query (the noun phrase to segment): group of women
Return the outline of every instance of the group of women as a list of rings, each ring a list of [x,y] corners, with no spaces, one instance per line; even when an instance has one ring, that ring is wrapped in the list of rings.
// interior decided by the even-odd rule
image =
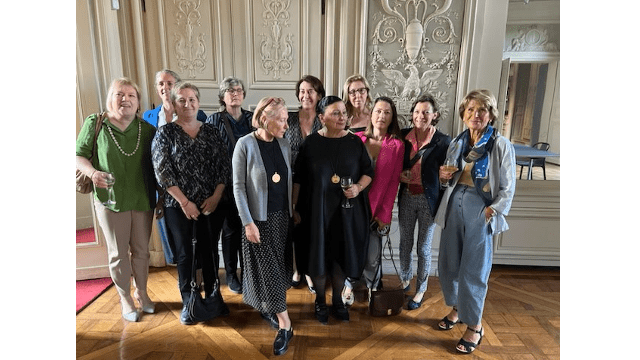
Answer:
[[[367,80],[358,74],[346,80],[342,97],[326,96],[322,82],[314,76],[304,76],[295,87],[300,106],[297,112],[289,113],[282,97],[264,97],[251,115],[251,130],[246,135],[232,129],[233,144],[228,143],[229,132],[199,117],[199,89],[169,73],[174,80],[167,103],[157,87],[164,104],[155,110],[168,122],[156,129],[138,117],[140,95],[136,85],[125,78],[112,82],[107,102],[107,114],[97,138],[97,156],[90,160],[98,115],[88,116],[77,140],[77,168],[93,179],[96,211],[109,248],[110,271],[121,299],[123,318],[136,322],[140,317],[130,294],[130,278],[133,273],[136,297],[143,312],[154,313],[154,306],[146,291],[152,212],[156,199],[156,187],[164,193],[163,206],[171,250],[177,266],[183,305],[190,294],[192,237],[198,238],[196,252],[203,274],[205,297],[220,296],[217,269],[217,239],[230,212],[220,205],[232,197],[241,228],[242,300],[257,310],[278,331],[273,345],[276,356],[285,353],[294,334],[286,303],[286,290],[304,279],[315,297],[314,314],[318,321],[327,324],[330,312],[338,320],[349,321],[348,307],[353,301],[353,284],[361,278],[372,291],[382,288],[381,254],[382,237],[388,234],[397,193],[399,210],[401,279],[406,292],[413,274],[411,258],[416,221],[418,225],[417,249],[418,259],[416,291],[406,306],[411,310],[422,306],[431,262],[431,241],[435,222],[443,228],[438,265],[441,285],[446,303],[453,308],[436,326],[448,331],[460,322],[468,325],[456,348],[463,353],[473,352],[483,338],[481,321],[492,257],[492,236],[509,228],[505,221],[515,189],[515,158],[512,145],[490,125],[498,117],[495,97],[486,90],[471,91],[460,104],[459,115],[468,128],[453,140],[435,128],[440,115],[435,99],[423,94],[412,104],[412,128],[401,130],[394,100],[383,96],[372,101]],[[115,176],[116,204],[105,205],[108,172]],[[196,323],[184,305],[180,320],[184,324]],[[327,283],[332,287],[331,312],[326,303]],[[442,166],[447,158],[455,167]]]

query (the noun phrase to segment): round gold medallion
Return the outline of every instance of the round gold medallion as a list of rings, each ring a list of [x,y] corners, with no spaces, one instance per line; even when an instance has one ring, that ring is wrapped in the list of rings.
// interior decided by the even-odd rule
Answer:
[[[334,174],[331,178],[332,183],[337,184],[340,182],[340,177],[336,174]]]
[[[278,183],[281,179],[280,175],[276,172],[277,173],[274,173],[272,177],[272,181],[275,183]]]

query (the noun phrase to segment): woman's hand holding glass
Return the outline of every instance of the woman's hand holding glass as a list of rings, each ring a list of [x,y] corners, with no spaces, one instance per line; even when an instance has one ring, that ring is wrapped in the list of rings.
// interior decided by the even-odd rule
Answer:
[[[341,186],[346,199],[345,200],[342,205],[343,208],[350,208],[353,206],[349,203],[348,199],[357,197],[357,193],[354,194],[354,191],[357,191],[355,186],[353,186],[353,182],[351,177],[341,177],[340,182]]]
[[[456,164],[453,160],[447,159],[443,165],[439,168],[439,175],[442,186],[447,187],[449,186],[451,178],[452,178],[454,173],[458,171],[457,165]]]

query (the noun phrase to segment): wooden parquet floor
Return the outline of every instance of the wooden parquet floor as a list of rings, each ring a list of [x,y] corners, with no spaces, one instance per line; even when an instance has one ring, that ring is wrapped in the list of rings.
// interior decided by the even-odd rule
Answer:
[[[141,322],[133,323],[122,320],[118,296],[113,286],[76,316],[76,356],[80,359],[256,359],[275,358],[271,348],[277,331],[270,328],[257,312],[242,302],[242,296],[231,293],[226,286],[222,285],[222,294],[231,311],[229,316],[191,326],[180,325],[181,303],[177,288],[177,272],[175,267],[151,268],[148,287],[150,298],[156,302],[156,314],[142,314]],[[357,292],[356,301],[350,310],[351,322],[340,322],[331,316],[328,325],[321,325],[313,315],[314,295],[310,294],[305,286],[288,290],[287,302],[294,329],[294,337],[282,359],[448,359],[461,357],[454,348],[466,327],[458,324],[452,331],[438,331],[436,324],[449,310],[445,305],[437,278],[431,277],[422,307],[413,311],[403,310],[399,316],[379,318],[369,316],[363,292]],[[493,266],[483,320],[486,336],[476,351],[465,358],[498,359],[560,359],[560,268]],[[392,286],[391,280],[385,279],[385,286]]]

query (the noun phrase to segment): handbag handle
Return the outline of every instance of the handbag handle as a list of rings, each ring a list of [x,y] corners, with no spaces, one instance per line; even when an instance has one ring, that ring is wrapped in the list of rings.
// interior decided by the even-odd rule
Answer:
[[[87,159],[91,162],[96,152],[97,142],[97,137],[102,127],[103,122],[105,115],[106,117],[106,112],[103,112],[98,115],[98,121],[97,119],[95,130],[93,142],[92,153],[89,159]]]
[[[392,262],[397,275],[399,279],[401,279],[400,275],[394,260],[393,257],[393,252],[391,244],[390,237],[389,233],[386,234],[386,239],[382,249],[382,257],[387,260],[390,258]],[[384,251],[385,247],[389,249],[389,258],[388,258],[384,255]],[[400,283],[399,288],[402,288],[402,283]]]
[[[192,223],[192,261],[191,282],[191,288],[193,289],[197,288],[196,277],[196,248],[197,240],[196,236],[197,226],[196,221],[192,220],[190,220]]]

